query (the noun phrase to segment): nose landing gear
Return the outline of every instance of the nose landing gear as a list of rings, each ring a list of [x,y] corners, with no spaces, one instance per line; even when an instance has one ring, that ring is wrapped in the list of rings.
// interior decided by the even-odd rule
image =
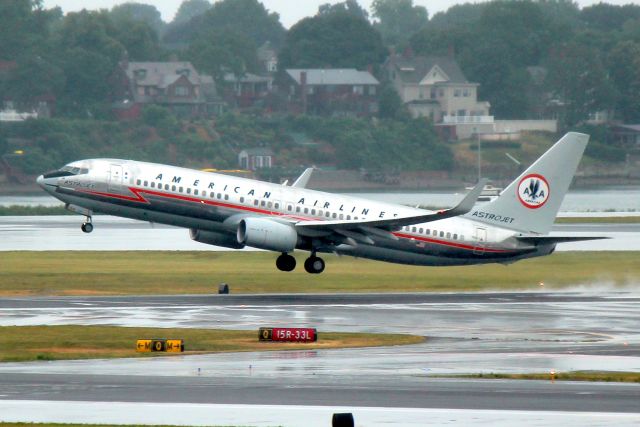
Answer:
[[[93,226],[91,220],[92,222],[91,216],[87,216],[85,221],[81,226],[81,230],[85,233],[91,233],[93,230]]]

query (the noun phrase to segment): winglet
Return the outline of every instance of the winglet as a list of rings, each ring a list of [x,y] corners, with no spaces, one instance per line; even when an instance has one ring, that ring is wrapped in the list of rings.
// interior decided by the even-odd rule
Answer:
[[[306,186],[311,176],[314,169],[315,168],[307,168],[296,180],[290,187],[306,188]]]
[[[458,205],[451,209],[446,211],[451,216],[456,216],[463,215],[467,213],[472,209],[485,186],[488,182],[488,178],[481,178],[478,183],[463,199]]]

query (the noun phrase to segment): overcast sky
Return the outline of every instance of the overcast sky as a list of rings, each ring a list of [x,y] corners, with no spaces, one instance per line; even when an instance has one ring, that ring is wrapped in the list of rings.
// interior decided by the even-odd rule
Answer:
[[[317,11],[319,5],[329,3],[337,3],[343,0],[261,0],[268,10],[277,12],[280,16],[282,24],[288,28],[304,17],[314,15]],[[114,5],[128,2],[125,0],[85,0],[44,0],[45,8],[60,6],[65,13],[71,11],[78,11],[86,8],[91,9],[110,8]],[[172,20],[182,0],[136,0],[135,2],[154,5],[161,13],[163,21],[168,22]],[[468,3],[468,1],[444,0],[414,0],[414,5],[421,5],[426,7],[431,17],[437,12],[444,11],[456,4]],[[619,5],[633,3],[637,5],[640,1],[618,0],[605,0],[604,3]],[[582,7],[601,2],[603,0],[577,0],[578,4]],[[369,9],[372,0],[357,0],[361,5]]]

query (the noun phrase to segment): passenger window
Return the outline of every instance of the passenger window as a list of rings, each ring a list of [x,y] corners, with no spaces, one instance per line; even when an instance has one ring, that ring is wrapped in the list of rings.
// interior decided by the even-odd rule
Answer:
[[[194,190],[194,195],[198,195],[199,194],[199,190],[197,189]]]
[[[165,184],[165,185],[164,189],[168,191],[169,189],[169,184]]]
[[[225,200],[229,200],[229,198],[228,194],[225,194],[224,197]]]
[[[446,238],[449,239],[451,238],[451,233],[449,232],[446,233]]]
[[[155,188],[155,182],[151,182],[151,188]]]
[[[254,201],[254,205],[257,206],[259,205],[259,202],[256,198]]]
[[[412,230],[411,231],[415,233],[417,231],[416,227],[412,227]]]
[[[454,233],[453,238],[454,240],[458,240],[458,235]]]
[[[425,234],[428,235],[430,234],[430,229],[426,229],[425,232],[426,230]]]
[[[141,185],[141,181],[139,178],[137,181],[137,185]]]
[[[297,207],[296,208],[296,212],[299,213],[300,213],[301,209],[299,206]]]
[[[268,202],[267,205],[268,208],[271,208],[272,206],[272,202]]]
[[[423,234],[423,230],[424,232],[423,228],[420,228],[419,231],[420,234]]]
[[[287,205],[287,211],[292,211],[292,209],[293,209],[291,205]]]
[[[214,192],[210,192],[209,198],[210,197],[212,200],[215,196],[215,193]]]
[[[176,187],[174,184],[172,187],[172,191],[176,192],[174,191],[176,191]]]
[[[342,214],[340,214],[339,217],[340,220],[343,220],[344,219],[344,215]]]
[[[222,197],[221,193],[217,193],[217,197],[218,199],[222,199]]]
[[[312,215],[315,215],[316,214],[316,210],[314,209],[312,209],[311,212]]]
[[[187,194],[191,194],[191,188],[187,188],[186,190]]]
[[[444,232],[442,231],[440,231],[440,237],[444,237]]]
[[[304,213],[307,214],[308,214],[309,210],[308,208],[304,208]]]
[[[279,203],[275,203],[275,204],[274,208],[277,209],[279,209]]]
[[[433,236],[437,236],[438,232],[437,234],[437,230],[433,230]]]
[[[330,218],[331,214],[328,210],[326,213],[325,211],[325,216],[328,218]]]
[[[350,215],[347,215],[346,219],[348,220],[352,220],[351,219]]]
[[[182,193],[183,193],[184,188],[183,187],[179,187],[179,192]]]
[[[240,203],[244,203],[244,199],[245,201],[244,197],[240,197]]]
[[[460,238],[460,240],[464,241],[465,239],[463,235],[461,235]]]

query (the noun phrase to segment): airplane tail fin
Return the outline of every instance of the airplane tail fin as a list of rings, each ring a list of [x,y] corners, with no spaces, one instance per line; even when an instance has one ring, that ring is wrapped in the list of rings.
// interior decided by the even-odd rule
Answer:
[[[504,190],[498,198],[487,204],[479,206],[464,216],[470,219],[493,225],[498,225],[526,233],[537,234],[546,234],[550,231],[562,202],[571,182],[589,139],[589,135],[572,132],[567,133]]]

